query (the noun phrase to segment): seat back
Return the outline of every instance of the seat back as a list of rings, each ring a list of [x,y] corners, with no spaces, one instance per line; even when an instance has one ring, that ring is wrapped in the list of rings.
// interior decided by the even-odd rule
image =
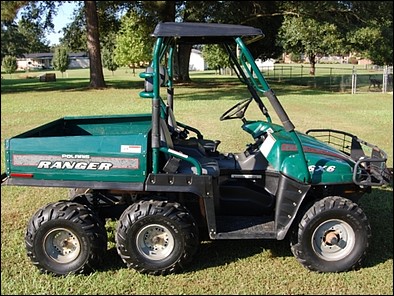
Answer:
[[[196,167],[189,161],[182,160],[179,158],[171,156],[163,152],[164,156],[162,170],[168,173],[173,173],[177,172],[185,174],[195,174],[197,171]],[[215,177],[219,176],[219,172],[220,172],[217,160],[205,157],[202,155],[194,155],[190,158],[194,158],[201,164],[202,174],[207,174],[211,175]],[[179,151],[180,150],[174,149],[174,144],[170,132],[164,119],[160,117],[160,145],[167,148]],[[182,153],[182,151],[179,152]]]
[[[168,75],[166,67],[162,65],[159,66],[160,80],[160,86],[166,86],[168,81]],[[147,77],[149,78],[145,78],[144,87],[144,91],[147,92],[152,92],[153,90],[153,77]],[[153,73],[153,68],[150,66],[145,69],[145,73]]]
[[[160,142],[161,146],[171,148],[169,149],[174,149],[174,145],[171,136],[171,134],[165,121],[163,118],[160,118]]]
[[[177,124],[172,108],[168,106],[166,106],[166,110],[168,126],[170,132],[172,135],[175,131],[175,133],[180,133],[181,131],[181,130]]]
[[[165,121],[163,118],[160,118],[160,144],[162,147],[166,147],[170,149],[174,149],[174,145],[169,130]],[[165,153],[163,153],[164,158],[162,158],[162,170],[167,173],[174,173],[178,170],[179,166],[181,160]]]

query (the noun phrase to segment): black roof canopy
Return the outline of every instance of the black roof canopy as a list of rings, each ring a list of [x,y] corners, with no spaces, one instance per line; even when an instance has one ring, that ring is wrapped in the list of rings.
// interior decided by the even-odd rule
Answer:
[[[152,35],[155,37],[173,37],[178,39],[178,42],[197,43],[217,43],[229,41],[233,41],[233,37],[242,37],[246,36],[253,37],[259,36],[263,38],[264,34],[260,29],[248,26],[231,24],[207,23],[179,22],[162,22],[157,25]]]

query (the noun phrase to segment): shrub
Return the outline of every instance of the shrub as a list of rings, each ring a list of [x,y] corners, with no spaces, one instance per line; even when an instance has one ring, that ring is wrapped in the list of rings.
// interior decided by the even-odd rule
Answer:
[[[2,61],[2,67],[6,73],[10,74],[10,75],[16,71],[17,67],[17,62],[16,57],[7,55],[7,56],[4,57]]]

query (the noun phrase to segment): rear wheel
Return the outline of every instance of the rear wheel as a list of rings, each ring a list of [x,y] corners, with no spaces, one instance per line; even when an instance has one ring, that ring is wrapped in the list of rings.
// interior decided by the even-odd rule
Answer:
[[[133,268],[142,273],[157,275],[164,275],[177,272],[184,268],[192,259],[199,246],[198,229],[191,215],[180,204],[163,201],[148,201],[144,200],[130,206],[124,211],[119,220],[116,231],[116,241],[118,253],[129,268]]]
[[[308,210],[302,218],[297,228],[294,232],[291,239],[291,248],[292,252],[298,261],[307,268],[314,271],[323,272],[340,272],[359,268],[365,257],[371,235],[371,229],[368,220],[364,213],[358,205],[347,199],[336,196],[331,196],[317,202]]]
[[[38,267],[42,273],[51,273],[55,275],[77,274],[90,272],[97,268],[101,262],[103,253],[107,250],[107,234],[104,226],[92,211],[85,206],[74,202],[65,201],[48,204],[36,212],[29,221],[25,238],[27,253],[34,265]]]

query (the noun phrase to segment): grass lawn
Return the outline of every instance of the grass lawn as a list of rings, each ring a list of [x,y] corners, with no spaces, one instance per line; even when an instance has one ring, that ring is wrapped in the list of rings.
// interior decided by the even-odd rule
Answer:
[[[30,262],[25,252],[24,236],[28,220],[41,206],[67,197],[67,189],[59,188],[3,186],[1,190],[1,294],[24,295],[46,294],[51,295],[89,294],[112,295],[126,294],[131,295],[185,295],[189,294],[222,295],[306,294],[317,295],[393,295],[393,188],[374,188],[371,193],[362,198],[360,203],[371,224],[373,237],[365,265],[361,270],[335,274],[323,274],[311,272],[302,267],[292,255],[287,241],[258,240],[254,241],[222,241],[204,242],[191,267],[181,274],[158,277],[143,275],[126,268],[116,251],[113,232],[114,222],[107,222],[109,237],[108,251],[101,269],[90,275],[59,277],[43,276]],[[146,113],[151,111],[151,99],[141,99],[138,94],[143,88],[143,81],[132,70],[120,69],[113,73],[104,71],[108,89],[90,90],[86,88],[89,78],[88,70],[69,70],[63,76],[56,71],[57,82],[39,82],[37,78],[18,77],[26,73],[12,75],[4,74],[1,83],[1,172],[5,171],[3,146],[5,139],[64,116]],[[270,83],[297,130],[302,131],[312,128],[328,128],[347,131],[387,152],[389,168],[393,166],[393,93],[354,94],[343,94],[302,86],[293,86],[275,81]],[[206,138],[222,140],[218,149],[222,152],[241,152],[251,140],[249,135],[240,129],[241,120],[218,121],[223,112],[249,95],[229,76],[217,76],[212,72],[197,72],[190,74],[194,83],[175,87],[175,113],[177,120],[200,129]],[[274,122],[280,123],[267,100],[265,101]],[[257,119],[258,113],[248,109],[246,118]],[[213,78],[220,80],[220,84],[212,84]],[[42,74],[31,72],[30,76]]]

